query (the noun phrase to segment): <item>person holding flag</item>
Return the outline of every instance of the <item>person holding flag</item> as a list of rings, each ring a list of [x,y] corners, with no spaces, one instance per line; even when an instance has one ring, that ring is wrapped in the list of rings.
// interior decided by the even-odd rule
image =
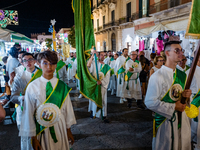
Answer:
[[[12,85],[11,101],[16,104],[16,120],[19,131],[22,120],[22,113],[23,109],[24,97],[27,87],[29,84],[29,83],[33,81],[42,75],[42,71],[34,65],[36,61],[31,53],[24,53],[22,56],[22,63],[24,67],[24,70],[17,73],[14,79],[13,86]],[[25,136],[26,137],[21,137],[21,150],[32,149],[31,143],[31,139]],[[26,141],[25,143],[23,142]]]

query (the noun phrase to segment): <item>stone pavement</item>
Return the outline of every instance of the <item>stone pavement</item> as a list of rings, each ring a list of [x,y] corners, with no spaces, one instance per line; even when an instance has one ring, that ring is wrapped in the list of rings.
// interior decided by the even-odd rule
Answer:
[[[72,126],[71,130],[74,136],[75,142],[73,146],[72,145],[73,150],[119,150],[151,150],[152,134],[152,118],[151,111],[147,110],[138,110],[134,101],[131,109],[127,108],[127,103],[119,104],[119,98],[110,95],[110,92],[108,92],[108,118],[111,122],[107,124],[103,123],[101,119],[97,118],[93,119],[90,118],[90,114],[91,113],[87,112],[88,106],[88,100],[84,98],[78,99],[79,94],[77,90],[72,90],[70,93],[71,100],[73,105],[76,118],[77,124]],[[0,150],[20,150],[20,139],[18,136],[18,131],[16,125],[11,124],[10,119],[3,122],[5,123],[0,123]],[[75,84],[70,84],[71,88],[75,89]]]

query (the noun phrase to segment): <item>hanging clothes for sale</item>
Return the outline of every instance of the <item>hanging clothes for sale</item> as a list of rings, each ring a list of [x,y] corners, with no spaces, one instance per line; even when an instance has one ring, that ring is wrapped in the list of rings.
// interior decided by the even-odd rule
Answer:
[[[162,38],[159,34],[158,38],[156,38],[157,50],[157,55],[160,55],[160,52],[164,50],[164,47]]]
[[[139,43],[139,52],[144,50],[144,40],[140,40]]]

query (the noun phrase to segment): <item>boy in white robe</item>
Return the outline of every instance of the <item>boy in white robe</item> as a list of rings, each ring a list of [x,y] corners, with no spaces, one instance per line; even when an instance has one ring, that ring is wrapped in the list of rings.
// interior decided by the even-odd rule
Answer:
[[[27,136],[32,138],[32,144],[34,149],[51,150],[69,150],[69,144],[68,139],[71,140],[72,145],[74,141],[73,136],[70,129],[71,125],[75,124],[76,122],[73,109],[69,95],[70,88],[62,81],[52,76],[56,68],[56,64],[58,60],[56,53],[50,51],[46,51],[38,54],[38,61],[43,72],[42,76],[29,84],[26,91],[24,103],[24,109],[22,115],[22,119],[24,120],[21,124],[20,132],[19,135],[23,137],[23,136]],[[48,106],[43,112],[43,107],[40,114],[39,107]],[[37,118],[37,114],[42,116],[38,117]],[[58,108],[55,106],[57,104]],[[43,124],[40,122],[43,121]],[[53,122],[53,124],[49,124]],[[46,128],[43,127],[46,126]]]
[[[36,61],[31,53],[24,53],[22,56],[22,63],[24,67],[24,70],[17,73],[14,79],[13,86],[12,85],[11,101],[16,104],[16,120],[18,128],[19,130],[22,120],[21,118],[23,109],[23,104],[25,92],[28,85],[31,81],[37,77],[42,75],[42,71],[37,69],[34,65]],[[31,144],[30,144],[31,142],[29,138],[28,142],[29,140],[29,144],[25,144],[22,142],[27,140],[27,138],[23,137],[21,139],[21,150],[30,149],[28,148],[32,149]]]
[[[124,98],[125,94],[124,96],[125,88],[125,84],[124,80],[125,74],[125,70],[126,70],[125,66],[126,62],[131,58],[128,55],[128,50],[129,49],[125,48],[122,50],[123,54],[123,55],[118,57],[115,63],[114,71],[117,77],[117,91],[116,96],[119,97],[120,97],[120,103],[124,103],[124,101],[128,101]]]
[[[165,44],[165,52],[167,59],[165,64],[156,72],[150,77],[149,83],[146,96],[145,101],[147,108],[155,112],[154,121],[153,131],[154,131],[153,137],[152,148],[154,150],[172,150],[170,149],[179,150],[191,150],[191,133],[189,120],[184,110],[187,105],[180,102],[181,97],[190,98],[191,94],[191,89],[184,90],[184,85],[187,77],[185,73],[177,69],[176,70],[176,66],[177,62],[181,61],[183,52],[181,47],[179,38],[173,36],[169,38],[170,41]],[[178,118],[178,111],[182,112],[181,118]],[[181,119],[180,125],[178,120]]]
[[[132,51],[130,55],[131,60],[130,58],[126,63],[126,70],[125,81],[126,86],[124,94],[124,97],[127,98],[128,102],[128,107],[130,108],[132,104],[132,100],[133,98],[136,99],[138,108],[140,108],[144,109],[144,106],[142,104],[142,95],[140,83],[139,77],[139,73],[140,73],[142,69],[141,64],[137,59],[136,61],[137,55],[137,51]]]
[[[68,58],[67,59],[65,63],[66,63],[67,66],[68,64],[68,71],[67,69],[68,75],[67,73],[68,79],[69,80],[75,80],[75,78],[74,78],[76,73],[76,69],[73,64],[74,63],[76,58],[74,57],[73,53],[74,52],[70,53],[70,57]]]
[[[101,80],[97,81],[98,86],[99,85],[101,85],[102,103],[102,113],[103,119],[105,123],[109,123],[109,120],[105,117],[107,117],[107,89],[109,82],[110,76],[110,72],[111,68],[106,64],[105,65],[103,61],[104,59],[104,52],[99,52],[99,60],[97,62],[98,70],[99,74],[99,78]],[[101,110],[98,110],[97,112],[97,106],[94,102],[90,101],[89,102],[88,112],[92,112],[92,116],[95,117],[95,116],[99,118],[101,117]],[[89,68],[90,73],[96,78],[97,77],[96,70],[96,66],[95,61],[89,61],[93,59],[94,55],[94,52],[92,56],[89,60],[87,65]],[[104,69],[102,68],[106,68],[105,72],[101,71]],[[105,75],[100,75],[100,74],[104,73],[103,74]]]
[[[117,87],[117,83],[116,76],[114,70],[115,65],[116,61],[117,57],[118,59],[118,54],[114,54],[114,60],[112,60],[110,64],[111,70],[110,77],[111,75],[109,84],[108,89],[112,90],[111,91],[111,95],[117,94],[116,93]]]
[[[200,108],[198,104],[199,104],[200,98],[199,99],[200,91],[199,93],[200,89],[200,57],[199,57],[196,68],[192,81],[190,88],[192,91],[192,95],[193,99],[191,99],[191,103],[192,114],[194,113],[193,109],[194,110],[193,106],[194,106],[197,108],[195,109],[200,111]],[[200,150],[200,115],[196,116],[194,117],[192,117],[191,122],[191,138],[192,142],[197,143],[193,145],[195,146],[194,150]],[[189,74],[190,70],[189,68],[186,72],[187,76]],[[190,117],[189,115],[188,117]]]

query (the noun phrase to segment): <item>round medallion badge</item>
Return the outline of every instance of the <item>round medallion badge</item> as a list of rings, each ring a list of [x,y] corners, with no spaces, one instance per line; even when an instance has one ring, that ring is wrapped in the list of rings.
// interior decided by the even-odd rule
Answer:
[[[171,88],[169,92],[169,94],[170,98],[174,101],[178,101],[181,97],[181,93],[183,92],[182,88],[180,84],[174,84]]]
[[[138,63],[137,62],[133,62],[133,66],[134,68],[138,68]]]
[[[36,116],[37,122],[41,125],[45,127],[50,127],[52,126],[59,121],[61,113],[61,112],[57,105],[50,103],[47,103],[40,105],[36,112]]]

